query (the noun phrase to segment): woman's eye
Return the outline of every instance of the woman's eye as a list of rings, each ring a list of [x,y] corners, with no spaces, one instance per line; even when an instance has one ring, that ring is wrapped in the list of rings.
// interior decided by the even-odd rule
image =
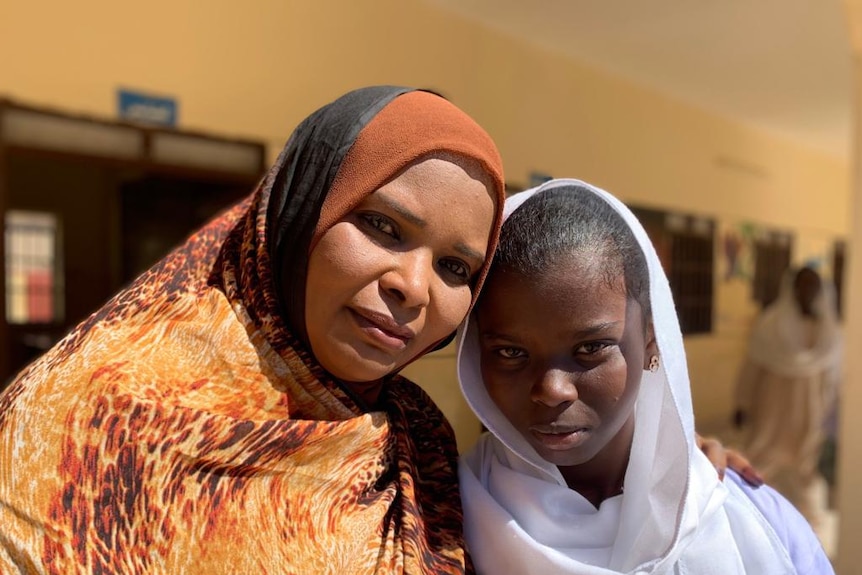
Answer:
[[[394,224],[387,218],[377,214],[363,214],[362,218],[369,226],[378,231],[389,236],[398,239],[398,233]]]
[[[439,263],[446,271],[456,277],[464,283],[469,282],[471,278],[471,271],[469,267],[461,261],[455,260],[443,260]]]

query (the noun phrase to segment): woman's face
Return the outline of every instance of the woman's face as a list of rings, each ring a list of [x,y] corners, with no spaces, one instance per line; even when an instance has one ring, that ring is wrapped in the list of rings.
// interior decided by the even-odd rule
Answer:
[[[501,411],[542,457],[558,466],[575,466],[589,462],[601,452],[603,461],[624,462],[628,456],[633,426],[633,410],[648,355],[655,352],[655,343],[646,336],[640,305],[626,296],[622,278],[615,287],[608,284],[603,262],[587,262],[588,256],[576,255],[563,256],[542,274],[527,277],[513,272],[498,271],[486,283],[477,308],[481,355],[481,371],[489,395]]]
[[[356,208],[325,232],[310,254],[305,312],[307,332],[312,350],[320,364],[337,378],[347,382],[371,382],[397,370],[455,330],[469,309],[474,283],[485,259],[496,206],[483,173],[467,161],[432,158],[419,162],[363,200]]]

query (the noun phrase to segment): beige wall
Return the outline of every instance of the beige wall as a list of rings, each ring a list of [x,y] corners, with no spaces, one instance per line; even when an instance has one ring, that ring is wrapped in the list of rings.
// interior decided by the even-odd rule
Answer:
[[[323,0],[255,0],[247,3],[224,0],[154,0],[133,6],[106,0],[55,1],[49,3],[11,1],[0,5],[0,93],[23,101],[112,117],[116,87],[127,86],[178,97],[182,127],[266,140],[273,158],[295,124],[316,107],[351,88],[372,83],[400,83],[434,88],[445,93],[486,127],[499,144],[510,181],[525,184],[532,170],[586,179],[641,205],[673,208],[732,221],[748,219],[796,230],[804,245],[822,243],[847,233],[848,169],[845,160],[828,157],[639,88],[447,14],[419,0],[377,0],[370,2]],[[688,339],[695,404],[701,429],[717,428],[729,413],[732,380],[740,360],[746,319],[753,312],[738,287],[719,292],[718,327],[714,335]],[[473,441],[478,425],[456,394],[452,353],[449,349],[408,370],[432,391],[453,419],[463,448]]]
[[[841,513],[836,571],[840,575],[862,575],[862,548],[858,545],[862,535],[862,500],[859,496],[859,486],[862,481],[862,461],[859,457],[859,446],[860,426],[857,417],[862,405],[862,355],[853,352],[862,347],[862,251],[857,249],[849,251],[849,275],[847,283],[848,295],[846,311],[846,352],[844,386],[840,413],[841,423],[840,433],[843,441],[839,443],[838,464],[838,500]],[[849,11],[854,16],[851,29],[855,31],[854,86],[854,134],[855,148],[853,156],[854,167],[853,198],[851,214],[854,226],[850,240],[856,245],[862,244],[862,4],[856,3],[855,9]]]
[[[837,495],[841,516],[839,527],[836,572],[840,575],[851,575],[862,574],[862,549],[858,544],[862,535],[862,498],[858,497],[860,483],[862,479],[862,460],[858,457],[860,429],[857,416],[862,406],[862,356],[853,352],[862,346],[862,255],[862,250],[850,249],[849,254],[849,273],[845,287],[848,293],[845,316],[846,344],[844,387],[840,409],[841,439],[838,456],[838,491]],[[852,162],[852,208],[848,209],[852,223],[850,241],[857,246],[862,242],[862,2],[855,0],[844,0],[853,53],[853,104],[854,114]]]

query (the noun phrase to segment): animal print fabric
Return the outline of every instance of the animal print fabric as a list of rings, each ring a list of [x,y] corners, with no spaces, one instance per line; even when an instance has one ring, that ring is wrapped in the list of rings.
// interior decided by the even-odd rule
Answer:
[[[460,501],[457,487],[455,438],[449,425],[421,388],[396,375],[386,384],[379,411],[365,412],[320,368],[280,321],[272,288],[264,226],[270,182],[265,181],[253,196],[213,221],[73,331],[70,335],[16,378],[0,398],[0,573],[260,574],[461,573],[470,569],[463,548]]]

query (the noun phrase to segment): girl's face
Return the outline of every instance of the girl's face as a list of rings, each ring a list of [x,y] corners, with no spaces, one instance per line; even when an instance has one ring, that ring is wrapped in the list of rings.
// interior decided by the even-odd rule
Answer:
[[[496,207],[489,186],[474,165],[432,158],[416,164],[363,200],[355,209],[324,233],[310,255],[306,297],[306,324],[311,348],[323,368],[345,382],[373,382],[409,363],[425,350],[454,331],[467,314],[472,298],[472,287],[485,260]]]
[[[640,305],[626,296],[622,278],[613,286],[609,285],[601,256],[563,255],[542,274],[528,277],[511,272],[499,271],[485,285],[477,308],[483,379],[490,396],[502,412],[543,458],[559,466],[576,466],[589,462],[601,452],[601,461],[625,461],[628,457],[633,428],[633,411],[643,371],[656,348],[653,338],[647,338]]]

